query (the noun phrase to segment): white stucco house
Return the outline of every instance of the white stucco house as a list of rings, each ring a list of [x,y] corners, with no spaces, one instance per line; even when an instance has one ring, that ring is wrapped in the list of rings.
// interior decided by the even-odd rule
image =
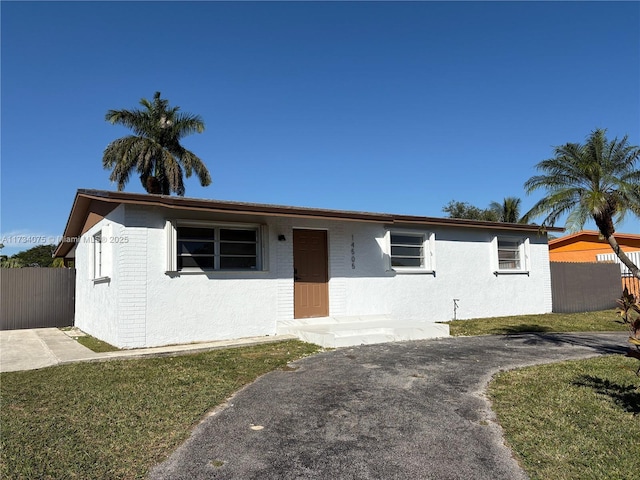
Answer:
[[[73,260],[77,272],[75,326],[92,335],[123,349],[290,333],[326,347],[448,336],[448,320],[551,312],[552,305],[547,237],[538,226],[256,204],[94,190],[78,190],[56,257]]]

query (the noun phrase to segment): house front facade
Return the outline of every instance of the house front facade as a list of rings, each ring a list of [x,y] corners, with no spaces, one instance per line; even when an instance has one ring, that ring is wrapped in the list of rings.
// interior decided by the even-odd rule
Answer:
[[[449,327],[437,322],[460,319],[552,312],[548,242],[537,226],[254,204],[79,189],[56,256],[74,260],[76,271],[76,327],[118,347],[132,348],[292,333],[306,340],[332,346],[445,336]]]

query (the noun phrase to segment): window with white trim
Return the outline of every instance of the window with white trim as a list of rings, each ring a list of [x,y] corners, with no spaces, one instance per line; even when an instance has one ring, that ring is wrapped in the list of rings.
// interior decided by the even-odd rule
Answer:
[[[400,271],[431,272],[434,270],[433,250],[434,244],[434,235],[423,232],[401,231],[389,231],[389,239],[390,265],[393,270]]]
[[[507,240],[498,238],[497,242],[498,262],[498,270],[522,270],[521,247],[521,242],[514,240]]]
[[[528,249],[529,239],[502,237],[495,237],[494,241],[495,269],[495,273],[524,273],[528,272]]]
[[[93,235],[92,239],[93,249],[93,279],[103,278],[103,253],[102,230]]]
[[[169,271],[254,271],[261,270],[261,229],[259,225],[227,225],[198,222],[179,222],[174,226],[168,226],[171,230],[169,256]]]

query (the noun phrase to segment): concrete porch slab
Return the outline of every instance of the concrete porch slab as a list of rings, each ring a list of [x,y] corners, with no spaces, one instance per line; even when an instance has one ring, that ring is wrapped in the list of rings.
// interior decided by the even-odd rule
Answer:
[[[332,317],[312,319],[301,319],[300,324],[283,326],[282,331],[296,336],[302,340],[326,347],[332,348],[400,341],[429,339],[449,336],[449,326],[445,324],[415,321],[409,322],[403,322],[386,315],[376,315],[374,316],[342,317]]]

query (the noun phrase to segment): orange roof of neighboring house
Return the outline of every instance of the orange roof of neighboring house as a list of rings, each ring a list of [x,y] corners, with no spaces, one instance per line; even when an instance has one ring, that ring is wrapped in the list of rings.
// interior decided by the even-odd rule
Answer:
[[[554,239],[548,241],[550,261],[581,262],[596,262],[598,253],[611,253],[612,249],[606,240],[600,237],[599,231],[582,231],[577,233]],[[624,251],[628,252],[640,250],[640,235],[636,234],[616,233],[613,235]]]
[[[549,240],[549,250],[559,248],[566,245],[575,243],[579,241],[592,242],[609,245],[608,244],[605,239],[601,238],[598,231],[584,230],[573,234]],[[623,244],[640,242],[640,234],[635,234],[617,233],[617,231],[614,235],[619,244],[623,245]]]

